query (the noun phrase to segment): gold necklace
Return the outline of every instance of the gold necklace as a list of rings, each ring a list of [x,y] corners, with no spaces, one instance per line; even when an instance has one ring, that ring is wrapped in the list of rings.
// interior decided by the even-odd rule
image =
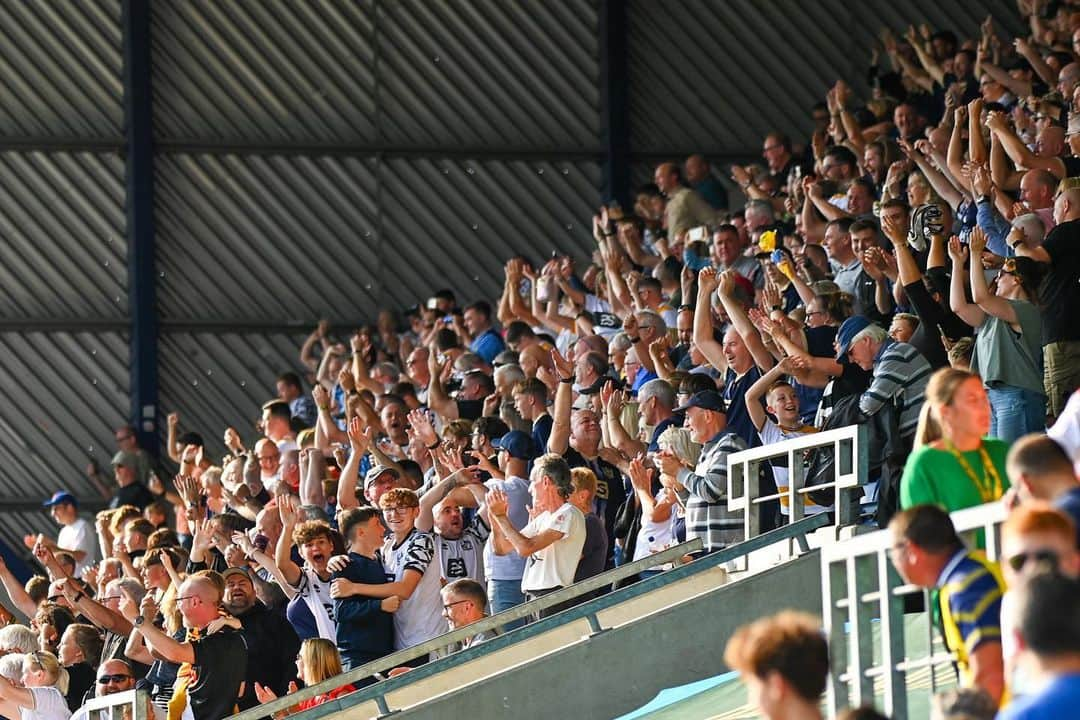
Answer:
[[[999,499],[1004,492],[1000,476],[986,450],[981,438],[978,449],[983,472],[981,480],[975,473],[972,467],[964,456],[949,440],[945,440],[946,447],[953,455],[978,491],[983,504]]]

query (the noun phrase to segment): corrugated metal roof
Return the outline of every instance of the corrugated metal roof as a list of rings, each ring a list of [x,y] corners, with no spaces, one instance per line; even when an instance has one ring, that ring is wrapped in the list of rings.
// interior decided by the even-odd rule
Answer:
[[[158,285],[158,309],[164,319],[240,320],[271,319],[283,322],[328,318],[341,319],[373,316],[377,267],[374,175],[369,160],[347,158],[168,154],[158,157],[156,164],[156,209]]]
[[[978,35],[978,26],[988,13],[1012,33],[1020,31],[1015,5],[1007,0],[982,0],[967,2],[865,0],[855,3],[831,0],[812,3],[745,0],[687,0],[661,3],[650,0],[631,0],[628,13],[629,83],[631,143],[634,152],[703,151],[718,153],[741,153],[759,148],[763,135],[775,128],[795,138],[807,137],[811,130],[809,107],[824,99],[826,89],[842,77],[858,92],[863,92],[872,43],[886,25],[900,32],[912,23],[928,22],[934,29],[952,29],[960,35]]]
[[[237,0],[232,2],[159,0],[152,4],[153,76],[155,131],[159,136],[180,138],[360,142],[373,141],[375,113],[371,3],[339,2],[301,2]]]
[[[566,0],[562,2],[479,0],[431,3],[424,0],[401,0],[352,3],[272,0],[223,2],[163,1],[153,3],[155,126],[158,137],[173,139],[369,143],[431,147],[481,146],[593,149],[599,145],[599,106],[598,5],[590,0]]]
[[[393,159],[375,169],[373,161],[328,157],[317,158],[167,154],[157,163],[158,301],[163,318],[176,321],[211,320],[302,322],[324,317],[345,323],[373,319],[380,306],[409,306],[447,285],[468,297],[498,297],[502,266],[515,253],[540,258],[553,250],[585,252],[591,242],[588,220],[599,201],[600,169],[596,163],[482,162]]]
[[[600,167],[594,163],[578,163],[433,161],[400,159],[387,161],[381,169],[384,231],[379,277],[394,278],[384,284],[384,296],[389,306],[408,306],[444,286],[454,289],[462,302],[483,298],[494,302],[502,292],[503,267],[508,259],[520,254],[540,262],[554,250],[583,257],[592,250],[591,218],[599,204]]]
[[[513,0],[459,0],[448,2],[401,0],[394,2],[376,2],[378,49],[378,101],[382,119],[379,130],[388,143],[427,146],[469,146],[567,148],[597,148],[600,134],[598,3],[591,0]]]
[[[0,491],[7,500],[41,500],[63,487],[82,497],[93,498],[99,495],[84,474],[89,460],[96,460],[108,476],[110,461],[115,451],[114,430],[128,422],[128,347],[126,338],[117,333],[84,333],[0,332],[0,390],[5,400],[0,406]]]
[[[0,5],[0,136],[49,137],[116,139],[122,134],[123,118],[121,23],[121,0],[95,0],[91,2],[24,2],[20,0],[4,0]]]
[[[195,431],[201,433],[212,456],[217,462],[224,453],[223,432],[227,426],[235,426],[248,447],[257,436],[254,427],[261,414],[260,405],[276,396],[275,379],[281,372],[299,368],[299,349],[304,339],[302,335],[288,334],[191,333],[169,332],[160,338],[160,406],[163,413],[180,412],[181,431]]]
[[[128,309],[124,196],[124,161],[118,154],[0,152],[0,236],[5,240],[0,245],[0,316],[7,318],[123,318]]]

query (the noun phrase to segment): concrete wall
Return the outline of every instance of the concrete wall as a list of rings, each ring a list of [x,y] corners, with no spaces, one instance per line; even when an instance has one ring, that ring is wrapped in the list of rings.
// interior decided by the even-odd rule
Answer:
[[[394,715],[402,719],[445,718],[544,720],[560,717],[597,719],[619,716],[649,701],[660,690],[717,675],[726,670],[721,658],[726,641],[739,626],[760,617],[791,608],[821,615],[820,558],[815,552],[749,579],[720,587],[625,626],[613,629],[446,695],[434,701]]]

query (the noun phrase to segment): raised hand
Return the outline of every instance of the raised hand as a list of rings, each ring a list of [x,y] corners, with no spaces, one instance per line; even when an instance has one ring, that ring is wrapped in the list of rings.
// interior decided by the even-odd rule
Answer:
[[[278,697],[274,691],[268,687],[267,687],[257,682],[254,685],[254,690],[258,701],[262,704],[268,703],[274,700]]]
[[[434,444],[438,441],[438,437],[431,422],[430,418],[426,410],[420,409],[415,409],[408,413],[407,418],[411,427],[425,446],[430,446]]]
[[[570,361],[557,349],[553,348],[550,353],[553,364],[560,380],[574,378],[574,364]]]
[[[642,455],[638,455],[629,462],[629,474],[632,485],[636,490],[640,490],[651,493],[651,479],[649,471],[645,466]]]
[[[177,492],[186,504],[195,504],[199,502],[200,496],[200,489],[198,483],[193,477],[179,474],[174,477],[174,486]]]
[[[317,408],[321,409],[326,408],[328,409],[330,405],[330,395],[326,388],[320,384],[316,384],[312,390],[312,394],[313,400]]]
[[[277,497],[279,516],[283,526],[291,528],[295,526],[297,521],[297,509],[293,497],[289,495],[281,495]]]
[[[703,296],[708,297],[717,289],[719,283],[716,270],[710,267],[706,267],[699,271],[698,276],[698,294],[699,298]]]
[[[485,496],[485,505],[487,506],[489,514],[497,517],[501,517],[506,515],[508,511],[508,501],[506,493],[497,488],[488,491]]]
[[[950,239],[948,245],[948,253],[954,264],[963,266],[968,259],[969,253],[968,248],[960,243],[959,236],[953,235]]]
[[[983,253],[981,252],[986,248],[987,238],[984,231],[980,227],[976,226],[972,231],[969,237],[969,252],[976,255]]]

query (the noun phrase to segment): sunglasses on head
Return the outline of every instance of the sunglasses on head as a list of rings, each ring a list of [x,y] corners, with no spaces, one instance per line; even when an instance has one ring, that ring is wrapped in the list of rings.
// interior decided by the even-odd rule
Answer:
[[[1007,558],[1007,562],[1014,572],[1021,572],[1027,564],[1029,560],[1040,566],[1045,566],[1051,568],[1058,568],[1059,556],[1055,551],[1049,550],[1038,550],[1030,552],[1024,552],[1018,553]]]

